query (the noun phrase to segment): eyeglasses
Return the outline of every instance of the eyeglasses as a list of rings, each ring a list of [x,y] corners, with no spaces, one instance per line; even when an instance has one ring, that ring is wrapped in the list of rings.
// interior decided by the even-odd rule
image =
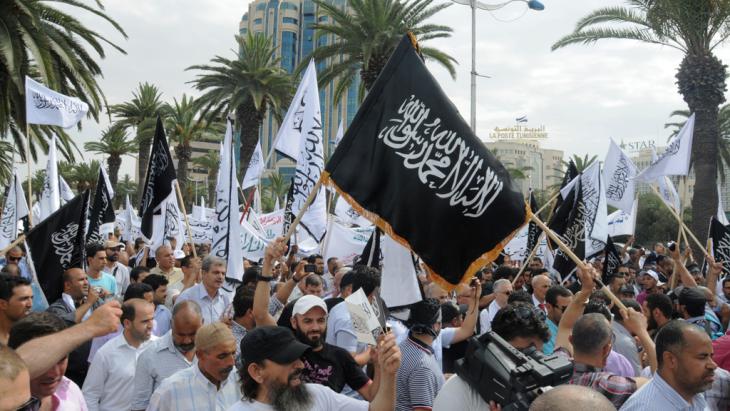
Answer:
[[[16,409],[16,411],[37,411],[40,409],[41,401],[33,397],[31,397],[28,401]]]
[[[22,258],[22,256],[16,257],[11,256],[7,256],[6,259],[8,261],[20,261]]]
[[[512,291],[503,291],[499,293],[503,294],[507,296],[510,296],[512,293]]]

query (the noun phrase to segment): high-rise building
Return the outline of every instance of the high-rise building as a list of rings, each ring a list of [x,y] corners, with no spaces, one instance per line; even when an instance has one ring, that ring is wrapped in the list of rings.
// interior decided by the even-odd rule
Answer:
[[[248,4],[248,10],[243,16],[239,24],[239,34],[244,36],[250,33],[261,33],[270,37],[277,51],[281,66],[291,74],[315,48],[332,43],[332,36],[323,36],[316,40],[314,29],[310,26],[316,22],[326,24],[328,17],[319,11],[318,6],[311,0],[255,0]],[[324,153],[327,158],[334,147],[334,141],[339,124],[343,122],[345,129],[352,120],[358,107],[359,76],[338,104],[334,103],[335,82],[331,82],[320,88],[320,101],[323,127]],[[270,152],[279,126],[272,113],[267,113],[260,131],[260,139],[265,157]],[[278,169],[284,176],[293,174],[295,165],[292,161],[275,154],[267,165],[268,169]],[[346,7],[346,0],[331,0],[340,8]],[[318,74],[325,68],[324,63],[318,63],[317,68]]]
[[[563,152],[559,150],[541,148],[539,141],[526,139],[510,140],[485,141],[485,146],[497,157],[508,170],[514,169],[516,173],[525,174],[525,179],[514,178],[513,182],[520,190],[526,196],[530,187],[534,190],[546,190],[561,182],[563,165],[562,166]]]

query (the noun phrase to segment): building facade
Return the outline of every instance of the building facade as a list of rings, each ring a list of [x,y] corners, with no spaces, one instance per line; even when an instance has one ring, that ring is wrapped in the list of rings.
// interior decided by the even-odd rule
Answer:
[[[255,0],[248,4],[248,10],[243,16],[239,24],[239,35],[245,36],[249,33],[261,33],[270,37],[277,51],[281,66],[291,74],[315,48],[332,43],[332,36],[323,36],[317,39],[311,25],[316,22],[326,24],[328,17],[319,12],[317,5],[311,0]],[[335,104],[333,96],[335,85],[334,81],[320,88],[320,100],[323,128],[323,134],[325,158],[328,158],[334,147],[334,140],[341,121],[345,130],[353,118],[359,105],[358,99],[359,77],[339,103]],[[271,150],[279,127],[272,113],[267,113],[260,131],[260,140],[265,157]],[[275,169],[285,176],[293,175],[295,164],[291,161],[274,153],[271,160],[267,165],[267,169]],[[337,7],[346,8],[346,0],[332,0]],[[319,73],[325,67],[323,63],[318,63],[317,68]]]
[[[526,178],[513,178],[513,182],[526,197],[530,188],[537,190],[546,190],[550,187],[560,183],[562,176],[562,169],[563,151],[559,150],[541,148],[539,140],[509,140],[488,141],[483,144],[497,157],[508,170],[513,170],[513,174],[523,174]]]

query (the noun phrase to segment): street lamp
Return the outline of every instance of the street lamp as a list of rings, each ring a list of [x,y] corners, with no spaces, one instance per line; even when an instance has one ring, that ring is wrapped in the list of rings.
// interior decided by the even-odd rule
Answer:
[[[476,9],[478,8],[483,10],[492,11],[500,9],[511,3],[518,2],[526,3],[529,9],[539,11],[544,9],[544,5],[539,0],[511,0],[496,4],[487,4],[477,0],[450,0],[455,3],[470,6],[471,10],[471,18],[472,22],[471,29],[471,92],[470,125],[473,132],[476,133],[476,76],[487,77],[489,76],[478,75],[476,71],[475,62],[475,44],[476,40],[475,29],[475,23]]]

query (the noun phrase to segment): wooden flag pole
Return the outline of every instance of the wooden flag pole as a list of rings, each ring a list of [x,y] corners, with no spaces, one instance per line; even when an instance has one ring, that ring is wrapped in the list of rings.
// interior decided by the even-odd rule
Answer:
[[[534,214],[531,217],[532,221],[536,223],[549,237],[552,241],[556,243],[563,252],[579,267],[585,267],[585,263],[576,256],[568,246],[564,244],[562,240],[543,222]],[[598,278],[592,279],[599,285],[601,290],[608,296],[619,309],[624,310],[628,309],[621,301],[604,283]]]
[[[684,223],[681,218],[675,210],[667,204],[665,203],[658,190],[654,185],[650,185],[655,194],[659,197],[661,201],[669,210],[678,222],[682,228],[688,232],[690,236],[698,247],[705,255],[705,257],[709,257],[703,246],[692,232]]]
[[[307,209],[311,204],[319,191],[322,183],[321,175],[316,184],[312,188],[309,195],[306,200],[295,219],[291,224],[284,238],[284,242],[288,242],[292,236],[295,232],[297,226],[300,222],[303,216]]]
[[[18,238],[11,243],[0,251],[0,254],[3,255],[10,250],[25,240],[25,234],[21,234]]]
[[[32,177],[31,168],[30,145],[30,129],[29,125],[26,120],[26,134],[27,140],[25,148],[26,150],[26,159],[28,171],[28,183],[27,181],[28,191],[27,195],[28,199],[28,207],[29,211],[28,216],[29,226],[33,226],[32,211],[33,204],[32,203]]]
[[[175,180],[175,185],[176,191],[178,198],[179,203],[183,213],[184,219],[186,226],[188,235],[188,239],[191,245],[193,256],[197,259],[197,254],[193,240],[191,227],[190,226],[181,191],[179,184],[177,180]]]
[[[543,231],[539,236],[536,244],[531,251],[529,255],[521,267],[519,271],[512,282],[513,287],[516,283],[518,278],[522,275],[529,263],[536,254],[538,250],[541,241],[544,235]]]

